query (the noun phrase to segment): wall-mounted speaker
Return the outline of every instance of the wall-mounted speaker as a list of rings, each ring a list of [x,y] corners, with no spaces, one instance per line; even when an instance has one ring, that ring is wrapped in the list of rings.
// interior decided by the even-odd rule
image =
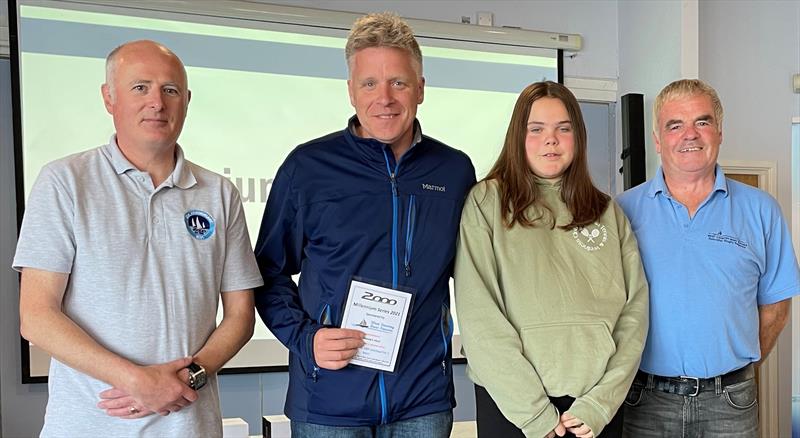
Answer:
[[[621,157],[623,165],[619,172],[623,174],[624,190],[637,186],[646,180],[645,144],[644,105],[644,98],[643,94],[630,93],[622,96],[621,100],[622,128],[622,153]]]

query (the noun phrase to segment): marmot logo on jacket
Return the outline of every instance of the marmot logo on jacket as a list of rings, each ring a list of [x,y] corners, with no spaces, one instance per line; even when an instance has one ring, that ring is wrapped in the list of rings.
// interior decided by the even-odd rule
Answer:
[[[439,186],[425,183],[421,183],[422,189],[441,192],[446,192],[446,186]]]
[[[572,235],[580,247],[590,252],[598,250],[604,246],[608,237],[606,227],[603,225],[596,222],[595,223],[586,227],[577,227],[573,230]]]

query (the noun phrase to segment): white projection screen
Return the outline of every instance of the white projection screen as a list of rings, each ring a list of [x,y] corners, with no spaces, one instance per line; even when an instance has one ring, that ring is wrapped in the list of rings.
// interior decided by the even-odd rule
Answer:
[[[104,81],[104,60],[109,51],[125,41],[151,38],[171,48],[186,64],[192,96],[187,120],[179,141],[189,159],[232,180],[241,192],[251,238],[254,243],[274,173],[287,154],[298,144],[343,128],[353,113],[346,90],[347,73],[343,47],[351,18],[343,21],[341,12],[329,25],[308,26],[281,22],[281,15],[262,13],[254,3],[238,1],[195,2],[129,2],[129,8],[96,1],[19,1],[16,25],[19,49],[12,54],[19,68],[17,155],[17,180],[27,195],[42,165],[54,159],[106,143],[113,133],[113,124],[101,101],[100,86]],[[545,79],[560,80],[560,50],[467,40],[459,35],[428,37],[417,31],[424,57],[425,99],[418,112],[424,133],[466,152],[473,159],[479,178],[486,174],[499,151],[517,94],[529,83]],[[285,369],[288,353],[258,320],[254,337],[227,366],[225,372],[256,372]],[[48,372],[49,356],[35,346],[23,341],[23,380],[41,382]],[[231,15],[190,10],[155,10],[175,3],[201,6],[213,3],[216,11],[229,3]],[[454,356],[461,353],[457,335],[453,344]]]

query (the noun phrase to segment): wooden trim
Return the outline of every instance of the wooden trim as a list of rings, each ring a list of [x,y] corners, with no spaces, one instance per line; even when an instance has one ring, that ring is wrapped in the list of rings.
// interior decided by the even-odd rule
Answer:
[[[719,160],[719,165],[721,166],[724,173],[745,174],[758,176],[760,189],[765,191],[777,199],[778,194],[776,176],[776,163],[768,161],[751,161],[729,160]]]
[[[778,405],[778,357],[783,353],[777,344],[771,354],[763,361],[758,369],[758,391],[760,438],[770,438],[779,436]],[[748,161],[718,160],[724,173],[754,175],[758,176],[758,187],[777,199],[776,163],[767,161]]]

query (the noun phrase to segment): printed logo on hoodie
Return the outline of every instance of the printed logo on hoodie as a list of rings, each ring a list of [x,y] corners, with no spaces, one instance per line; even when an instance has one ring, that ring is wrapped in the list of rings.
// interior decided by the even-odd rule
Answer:
[[[606,227],[596,221],[595,223],[586,227],[577,227],[573,230],[572,235],[580,247],[590,252],[596,251],[604,246],[608,239]]]

